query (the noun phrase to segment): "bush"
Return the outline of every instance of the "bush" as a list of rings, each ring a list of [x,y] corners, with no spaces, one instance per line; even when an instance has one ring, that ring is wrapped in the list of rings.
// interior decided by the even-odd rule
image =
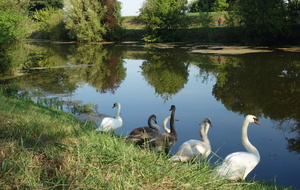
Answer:
[[[153,42],[170,41],[174,41],[177,35],[175,29],[184,28],[187,26],[187,17],[185,13],[186,9],[187,9],[185,5],[186,0],[147,0],[144,4],[140,10],[140,14],[139,16],[145,25],[147,31],[147,35],[145,36],[144,40]]]
[[[67,36],[68,31],[65,26],[65,24],[63,18],[63,11],[60,9],[56,9],[52,7],[48,7],[37,11],[33,14],[33,18],[40,22],[39,25],[39,36],[37,37],[44,38],[45,38],[53,40],[67,40],[69,39],[68,34]]]
[[[29,34],[30,30],[30,25],[31,23],[26,14],[25,10],[24,10],[14,1],[7,1],[1,0],[0,3],[0,43],[10,43],[14,41],[26,38]]]

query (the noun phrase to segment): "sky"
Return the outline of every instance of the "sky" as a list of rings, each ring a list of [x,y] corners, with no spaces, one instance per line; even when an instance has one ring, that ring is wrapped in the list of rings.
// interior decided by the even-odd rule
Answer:
[[[142,5],[145,0],[117,0],[122,3],[121,15],[124,16],[138,16],[139,14],[139,9],[140,9]]]

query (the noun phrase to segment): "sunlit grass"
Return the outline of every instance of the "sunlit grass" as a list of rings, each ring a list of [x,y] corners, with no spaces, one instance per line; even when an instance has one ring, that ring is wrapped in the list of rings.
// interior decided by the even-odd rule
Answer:
[[[82,123],[69,114],[54,109],[24,101],[8,98],[0,95],[0,177],[0,189],[238,189],[286,189],[254,181],[249,181],[233,183],[213,177],[213,167],[209,159],[200,163],[168,163],[166,156],[157,154],[147,150],[141,150],[131,144],[124,143],[124,138],[116,135],[96,132],[93,127],[87,123]]]

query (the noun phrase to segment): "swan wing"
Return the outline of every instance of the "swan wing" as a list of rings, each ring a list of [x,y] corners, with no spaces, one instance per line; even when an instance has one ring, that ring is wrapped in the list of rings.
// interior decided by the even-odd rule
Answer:
[[[229,154],[225,159],[222,165],[220,165],[217,169],[217,171],[218,175],[230,180],[234,180],[245,179],[248,174],[254,169],[259,162],[259,158],[252,154],[247,152],[237,152],[235,153]]]
[[[191,140],[184,142],[179,148],[177,152],[174,156],[169,159],[171,161],[182,161],[182,162],[190,160],[198,156],[200,158],[204,158],[210,154],[210,146],[209,146],[201,141],[197,140]]]
[[[146,133],[146,134],[150,134],[150,133],[152,134],[156,134],[156,137],[159,133],[159,131],[155,130],[157,129],[146,127],[138,127],[140,128],[136,128],[130,133],[130,137],[132,135],[140,135]],[[150,138],[149,136],[148,138]]]
[[[102,131],[106,132],[110,131],[114,131],[118,129],[122,126],[122,119],[117,119],[110,117],[105,117],[101,122],[99,128],[95,129],[98,131]]]

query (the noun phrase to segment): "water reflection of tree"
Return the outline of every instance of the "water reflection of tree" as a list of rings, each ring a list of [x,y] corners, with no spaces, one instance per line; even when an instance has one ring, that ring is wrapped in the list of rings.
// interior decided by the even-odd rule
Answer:
[[[224,104],[227,109],[243,114],[254,114],[258,116],[263,115],[277,121],[293,120],[299,123],[300,119],[300,64],[300,58],[298,53],[282,54],[278,52],[273,54],[261,54],[239,56],[238,59],[228,59],[228,62],[220,67],[219,73],[217,78],[217,82],[214,86],[213,91],[213,95]],[[296,148],[299,151],[300,134],[296,139],[292,140],[287,139],[289,143],[289,149],[295,151]],[[289,130],[294,132],[299,131],[295,126],[299,125],[294,125]]]
[[[196,78],[201,80],[202,84],[203,83],[208,81],[210,76],[214,76],[218,73],[216,71],[217,69],[219,64],[217,60],[217,57],[219,56],[210,55],[195,54],[188,56],[191,58],[188,60],[192,60],[189,62],[199,68],[199,74],[196,75]]]
[[[15,82],[22,82],[28,88],[34,87],[36,91],[58,94],[66,94],[74,92],[77,88],[79,84],[85,82],[94,87],[102,93],[110,92],[114,93],[126,76],[126,70],[124,67],[122,59],[122,52],[110,47],[108,51],[103,45],[95,44],[71,44],[73,45],[59,44],[39,43],[35,45],[26,44],[22,46],[23,48],[19,47],[18,51],[11,51],[9,55],[9,63],[5,62],[8,66],[12,60],[20,60],[17,66],[8,68],[1,67],[4,71],[4,73],[13,72],[10,70],[19,70],[23,68],[28,69],[26,77],[21,79],[17,78],[16,77]],[[19,56],[24,51],[21,51],[26,46],[26,56]],[[42,69],[31,69],[33,68],[44,68]]]
[[[29,56],[29,54],[31,47],[30,45],[25,43],[19,42],[20,43],[6,44],[0,44],[0,76],[2,76],[15,75],[19,73],[19,70],[21,70],[26,62],[28,62]]]
[[[291,151],[295,152],[299,154],[300,152],[300,122],[296,122],[298,123],[294,123],[294,127],[292,128],[291,129],[290,133],[294,133],[296,134],[295,137],[289,138],[287,138],[288,144],[287,146],[289,151]]]
[[[70,80],[71,76],[77,73],[75,72],[77,71],[64,68],[60,68],[58,69],[57,68],[53,69],[31,70],[23,81],[23,83],[26,83],[27,88],[34,88],[37,90],[53,94],[68,94],[72,93],[77,89],[78,85],[78,84],[73,81]]]
[[[165,51],[159,51],[155,52],[148,52],[146,60],[141,64],[142,73],[140,73],[144,76],[146,81],[155,88],[155,92],[162,97],[165,101],[169,99],[174,94],[180,91],[188,81],[188,64],[184,63],[185,58],[185,54],[176,54],[176,52]]]
[[[109,49],[109,51],[101,45],[97,44],[82,44],[77,47],[73,54],[69,56],[69,61],[73,64],[88,65],[88,67],[82,67],[77,71],[76,75],[71,76],[75,82],[79,78],[92,86],[102,93],[110,92],[114,93],[115,91],[120,85],[126,76],[126,69],[123,64],[121,53],[122,52],[116,51],[112,48]]]

